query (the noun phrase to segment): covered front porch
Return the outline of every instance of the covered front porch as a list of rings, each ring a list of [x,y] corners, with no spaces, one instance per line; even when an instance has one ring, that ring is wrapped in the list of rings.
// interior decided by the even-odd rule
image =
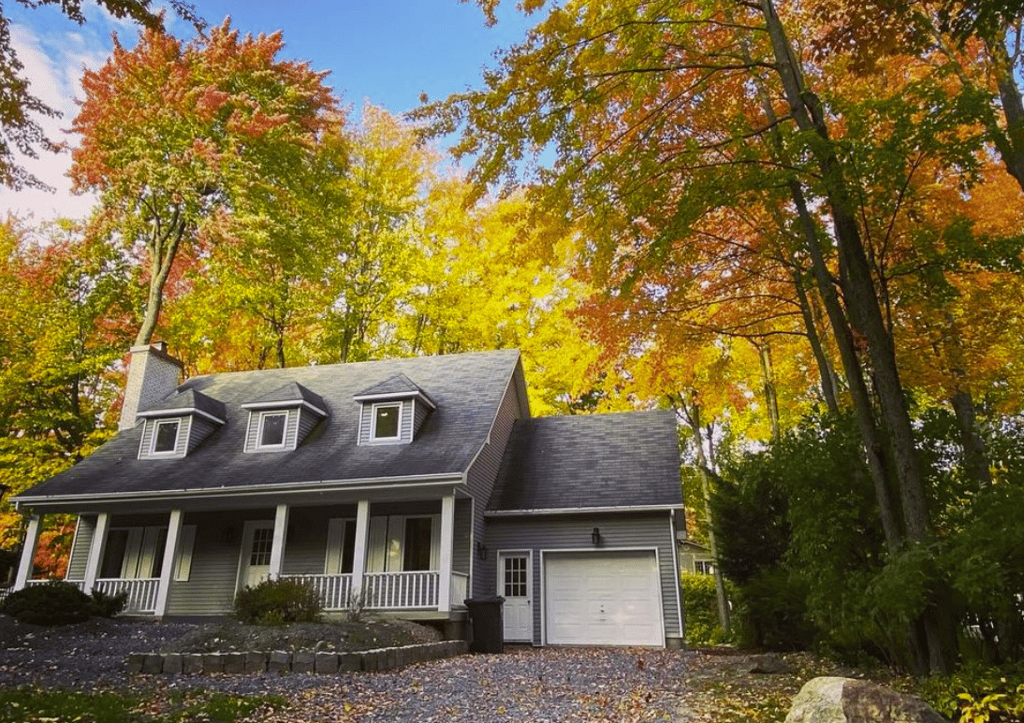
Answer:
[[[113,510],[80,515],[65,578],[84,590],[127,595],[126,613],[159,617],[179,615],[223,615],[231,612],[236,591],[268,579],[291,579],[311,586],[320,596],[326,613],[340,613],[357,609],[446,621],[463,615],[471,570],[471,502],[452,493],[438,498],[409,501],[360,499],[349,503],[324,500],[322,504],[280,503],[273,506],[209,510],[179,508],[165,512]],[[42,524],[38,513],[29,518],[21,562],[14,589],[46,581],[31,579],[32,563]]]

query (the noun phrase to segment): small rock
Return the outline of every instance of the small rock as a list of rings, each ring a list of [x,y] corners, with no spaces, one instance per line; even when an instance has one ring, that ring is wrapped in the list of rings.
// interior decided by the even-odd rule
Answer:
[[[861,723],[867,721],[887,721],[893,723],[946,723],[944,718],[919,699],[898,693],[888,688],[864,681],[839,677],[818,677],[806,683],[795,698],[785,723]]]
[[[793,668],[778,654],[771,653],[753,656],[748,660],[747,672],[754,674],[791,674],[795,672]]]

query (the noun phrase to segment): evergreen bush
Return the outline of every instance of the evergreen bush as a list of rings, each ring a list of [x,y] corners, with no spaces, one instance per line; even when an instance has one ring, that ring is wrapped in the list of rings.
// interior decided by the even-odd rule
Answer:
[[[320,620],[323,607],[319,594],[309,586],[293,580],[280,579],[264,581],[252,587],[246,587],[237,594],[234,603],[235,617],[241,622],[249,624],[274,625],[297,622],[316,622]]]
[[[0,612],[11,616],[22,622],[39,625],[54,626],[84,622],[93,615],[93,607],[91,598],[80,590],[76,585],[61,581],[50,581],[44,584],[29,586],[8,595],[0,604]]]

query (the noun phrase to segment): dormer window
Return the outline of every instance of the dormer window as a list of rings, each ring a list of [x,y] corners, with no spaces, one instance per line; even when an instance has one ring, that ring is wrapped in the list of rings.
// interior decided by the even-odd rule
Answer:
[[[223,403],[191,388],[182,388],[136,415],[144,420],[138,458],[170,458],[187,456],[219,427],[225,423],[225,411]]]
[[[358,444],[407,444],[412,442],[428,416],[436,407],[432,399],[418,386],[402,373],[394,375],[354,396],[354,400],[360,405]]]
[[[298,448],[304,439],[321,420],[328,417],[325,402],[321,397],[295,382],[290,382],[240,406],[249,412],[244,452],[289,452]]]
[[[177,442],[180,425],[180,421],[176,419],[172,420],[165,420],[156,422],[152,445],[151,454],[155,455],[162,454],[174,454],[177,447]]]
[[[386,403],[373,405],[371,442],[384,442],[397,441],[399,437],[402,403]]]
[[[287,412],[264,412],[260,414],[259,445],[259,449],[276,448],[280,448],[284,446],[285,442],[285,430],[287,418]]]

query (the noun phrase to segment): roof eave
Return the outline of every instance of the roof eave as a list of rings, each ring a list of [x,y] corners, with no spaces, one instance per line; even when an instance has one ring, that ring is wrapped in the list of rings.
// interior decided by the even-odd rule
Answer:
[[[195,414],[221,425],[225,424],[226,420],[217,417],[203,410],[193,407],[187,408],[151,410],[137,413],[135,417],[150,418],[157,418],[178,417]]]
[[[371,394],[367,395],[363,394],[357,395],[352,398],[357,402],[397,401],[414,398],[422,401],[433,410],[436,409],[436,405],[424,392],[413,390],[408,391],[388,393]]]
[[[90,504],[119,503],[161,500],[171,502],[176,500],[221,497],[247,497],[285,494],[291,492],[328,492],[336,490],[379,490],[429,485],[450,484],[461,485],[464,481],[464,474],[459,472],[397,477],[382,477],[341,480],[322,480],[285,483],[206,488],[102,493],[90,493],[75,495],[61,495],[15,496],[9,500],[19,511],[23,506],[30,507],[63,506],[79,503]]]
[[[259,402],[246,403],[239,405],[241,409],[254,410],[289,409],[289,408],[302,407],[307,409],[325,418],[329,415],[325,410],[303,399],[295,399],[291,400]]]
[[[683,508],[683,502],[678,503],[651,505],[616,505],[585,507],[551,508],[520,509],[508,510],[488,510],[484,512],[484,517],[510,517],[556,515],[575,515],[625,512],[648,512],[669,511]]]

